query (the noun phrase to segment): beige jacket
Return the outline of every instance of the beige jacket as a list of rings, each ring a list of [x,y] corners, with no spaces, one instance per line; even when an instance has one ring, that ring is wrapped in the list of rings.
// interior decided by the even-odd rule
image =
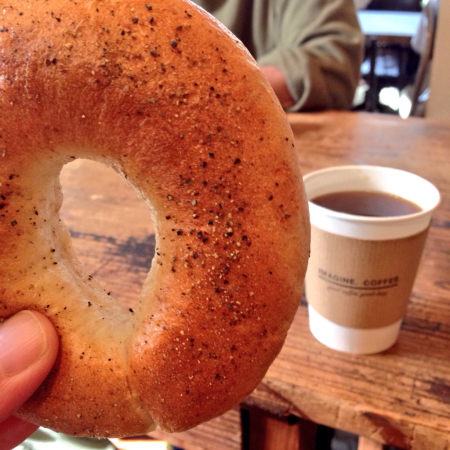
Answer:
[[[211,13],[237,36],[249,50],[261,66],[275,66],[282,70],[285,75],[289,91],[295,102],[289,111],[328,109],[351,109],[354,93],[360,77],[360,68],[362,56],[363,40],[357,18],[353,0],[195,0],[193,1]]]

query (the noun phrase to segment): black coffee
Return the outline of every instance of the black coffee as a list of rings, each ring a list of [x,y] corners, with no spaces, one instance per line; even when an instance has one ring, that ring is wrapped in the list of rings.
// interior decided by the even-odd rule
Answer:
[[[419,206],[409,201],[395,195],[374,191],[342,191],[319,196],[311,200],[313,203],[331,210],[361,216],[384,217],[390,217],[406,215],[423,211]]]

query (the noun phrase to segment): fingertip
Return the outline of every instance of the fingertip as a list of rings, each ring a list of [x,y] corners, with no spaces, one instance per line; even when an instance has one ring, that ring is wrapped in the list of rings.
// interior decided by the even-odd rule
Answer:
[[[58,352],[59,344],[59,340],[58,335],[54,326],[48,318],[42,314],[38,312],[34,311],[27,311],[34,315],[39,322],[41,326],[46,340],[47,348],[45,352],[42,356],[45,362],[49,363],[51,367],[55,361]]]
[[[48,319],[41,314],[33,311],[24,310],[14,315],[1,325],[0,330],[0,374],[4,377],[10,377],[20,373],[35,365],[41,366],[43,370],[50,364],[49,371],[56,357],[58,345],[58,341],[55,329]]]
[[[20,407],[35,391],[48,375],[56,359],[58,351],[58,336],[55,329],[49,319],[39,313],[32,311],[21,311],[10,318],[0,326],[0,423]]]

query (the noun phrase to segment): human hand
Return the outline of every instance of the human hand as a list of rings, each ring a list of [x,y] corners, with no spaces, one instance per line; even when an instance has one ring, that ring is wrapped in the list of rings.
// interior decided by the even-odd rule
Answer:
[[[294,101],[288,89],[285,76],[283,72],[278,68],[274,66],[262,66],[261,70],[271,85],[280,102],[280,103],[283,108],[287,108],[293,105]]]
[[[47,376],[55,361],[58,350],[58,336],[50,321],[40,313],[29,311],[22,311],[4,322],[0,327],[0,450],[10,450],[19,444],[39,427],[12,415],[34,392]]]

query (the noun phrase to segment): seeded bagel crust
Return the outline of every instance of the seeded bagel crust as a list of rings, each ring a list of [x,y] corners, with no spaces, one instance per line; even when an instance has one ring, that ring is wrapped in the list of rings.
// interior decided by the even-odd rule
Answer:
[[[19,417],[66,434],[102,437],[138,435],[158,427],[169,432],[183,431],[221,414],[242,401],[257,386],[281,348],[300,301],[309,250],[309,217],[293,137],[283,109],[253,59],[233,35],[200,8],[185,0],[152,0],[149,4],[134,0],[13,0],[4,7],[0,25],[0,321],[24,309],[41,311],[54,323],[60,337],[60,353],[52,372],[32,398],[16,413]],[[80,157],[105,163],[127,179],[149,205],[156,231],[156,253],[135,312],[115,301],[83,270],[72,251],[69,232],[58,216],[62,198],[59,176],[62,166]]]

